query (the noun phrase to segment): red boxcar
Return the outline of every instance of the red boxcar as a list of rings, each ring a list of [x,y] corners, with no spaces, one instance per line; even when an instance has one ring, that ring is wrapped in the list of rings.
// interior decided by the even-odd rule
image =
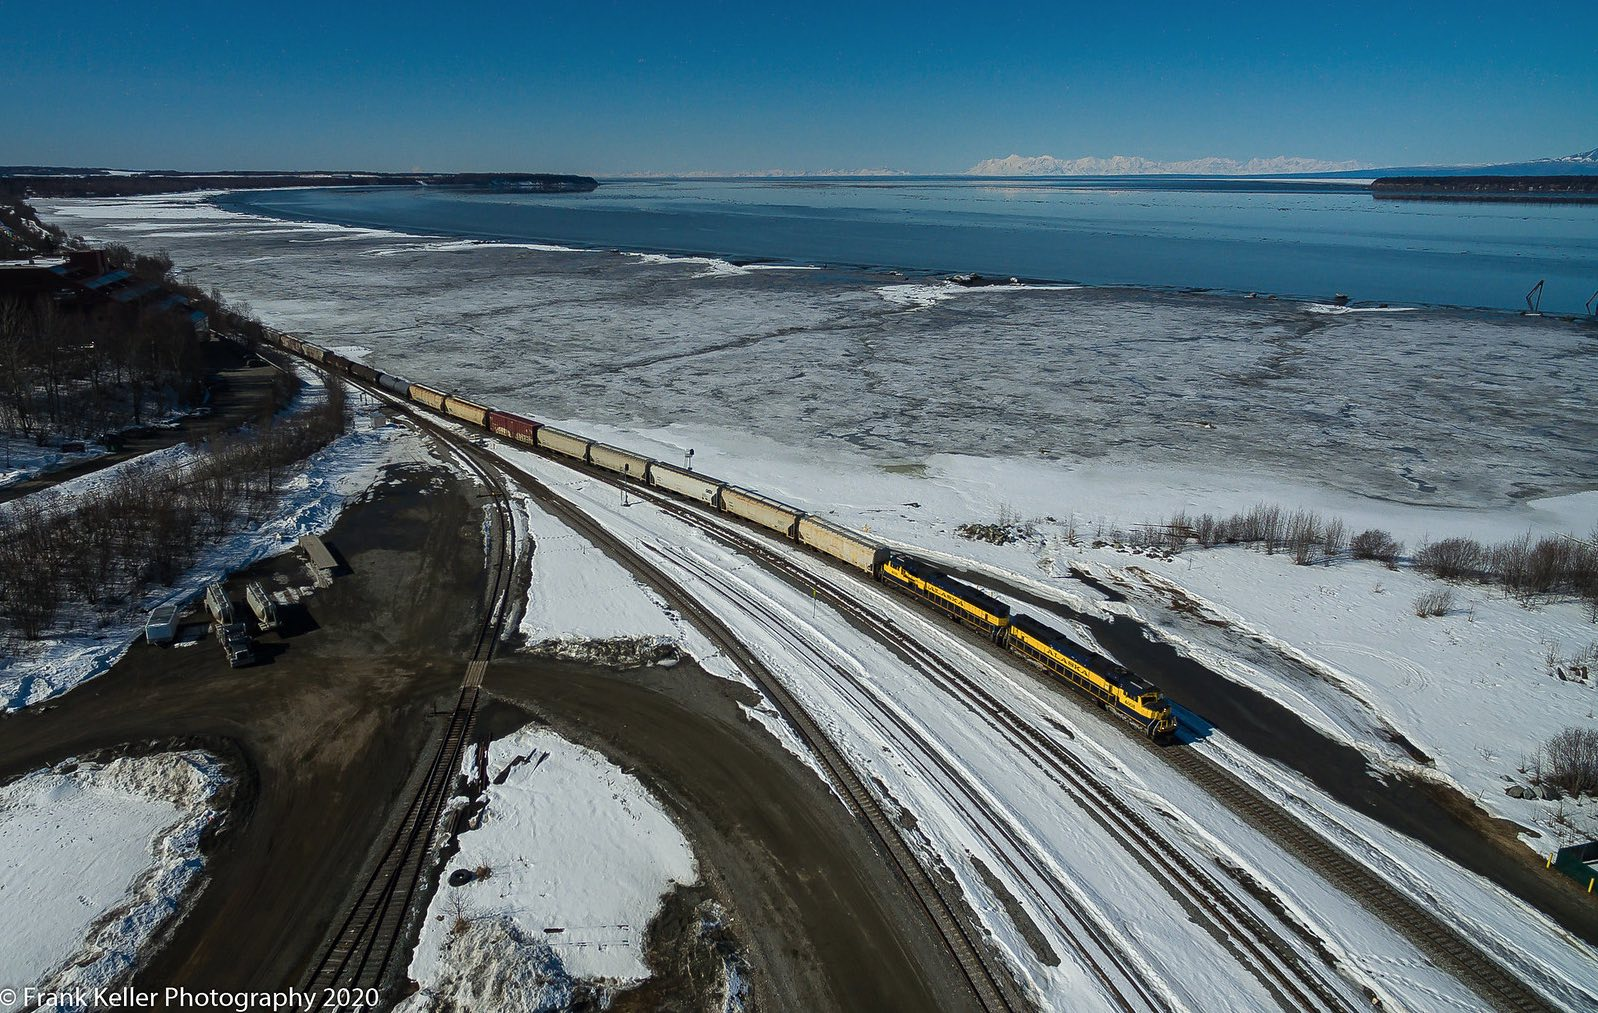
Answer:
[[[489,411],[489,428],[495,433],[531,446],[536,446],[534,434],[539,427],[539,423],[521,416],[499,411]]]

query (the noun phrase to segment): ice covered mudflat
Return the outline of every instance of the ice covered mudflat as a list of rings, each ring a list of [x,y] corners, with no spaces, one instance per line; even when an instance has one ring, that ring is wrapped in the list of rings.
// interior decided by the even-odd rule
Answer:
[[[203,870],[198,840],[215,815],[208,804],[226,776],[214,758],[200,752],[171,752],[94,762],[71,760],[26,775],[0,789],[0,903],[0,923],[27,931],[11,931],[0,953],[0,980],[19,988],[36,985],[51,990],[108,986],[122,979],[141,962],[143,946],[173,921]]]
[[[248,304],[268,322],[326,344],[364,344],[384,369],[464,391],[534,416],[602,423],[625,430],[675,424],[722,431],[729,445],[751,433],[821,456],[856,449],[883,463],[916,464],[937,453],[1014,459],[1048,473],[1094,463],[1224,470],[1304,480],[1365,496],[1438,506],[1478,506],[1586,488],[1598,435],[1584,380],[1598,356],[1589,324],[1444,310],[1350,311],[1309,303],[1050,285],[977,288],[854,270],[775,270],[714,260],[408,235],[232,213],[195,196],[38,202],[48,221],[93,239],[167,251],[192,280]]]

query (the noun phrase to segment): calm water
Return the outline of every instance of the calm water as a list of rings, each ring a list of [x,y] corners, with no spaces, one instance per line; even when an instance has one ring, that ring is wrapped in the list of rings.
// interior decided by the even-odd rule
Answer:
[[[1341,291],[1364,303],[1386,302],[1520,309],[1531,286],[1546,278],[1543,310],[1577,314],[1598,287],[1598,205],[1482,204],[1376,201],[1363,191],[1333,184],[1261,184],[1197,179],[994,180],[907,178],[884,180],[628,180],[605,182],[595,193],[579,195],[486,194],[439,190],[303,190],[229,194],[218,201],[232,210],[409,232],[624,250],[706,255],[740,261],[777,261],[937,273],[970,272],[1035,280],[1266,293],[1323,299]]]

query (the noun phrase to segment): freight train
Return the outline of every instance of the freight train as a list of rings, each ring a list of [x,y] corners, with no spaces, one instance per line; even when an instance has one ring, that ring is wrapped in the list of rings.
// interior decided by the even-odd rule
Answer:
[[[1158,691],[1109,659],[1074,642],[1063,633],[1025,614],[1013,614],[1009,605],[919,559],[892,550],[855,531],[752,490],[550,426],[378,370],[292,336],[268,329],[266,341],[291,353],[409,401],[517,443],[587,464],[749,521],[855,569],[962,624],[1075,689],[1157,741],[1169,741],[1177,727],[1169,701]]]

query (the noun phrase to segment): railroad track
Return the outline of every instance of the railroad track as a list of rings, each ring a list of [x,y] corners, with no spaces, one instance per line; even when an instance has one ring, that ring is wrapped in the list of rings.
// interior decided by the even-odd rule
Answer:
[[[822,730],[761,661],[715,615],[653,563],[531,475],[480,448],[471,439],[421,413],[415,407],[354,379],[345,380],[382,399],[425,431],[451,444],[479,474],[507,475],[551,513],[615,559],[674,606],[758,684],[779,712],[817,757],[850,813],[863,823],[908,886],[953,957],[976,1002],[986,1013],[1016,1013],[1029,1008],[1006,971],[994,968],[994,960],[957,912],[963,899],[957,888],[942,883],[921,864],[875,797]]]
[[[828,682],[887,736],[900,744],[902,757],[915,765],[973,831],[989,845],[990,853],[1034,893],[1039,915],[1048,918],[1080,956],[1082,967],[1099,980],[1108,998],[1124,1013],[1164,1013],[1173,1007],[1150,983],[1073,893],[1037,854],[1037,849],[905,716],[871,689],[867,682],[814,643],[800,627],[795,616],[742,590],[725,575],[678,550],[655,549],[658,554],[691,573],[751,620],[782,636],[799,655],[806,656]]]
[[[508,498],[498,473],[474,459],[469,462],[490,491],[491,515],[489,563],[483,617],[475,632],[459,694],[445,726],[436,739],[429,760],[407,784],[405,806],[397,815],[372,860],[371,869],[320,950],[320,956],[305,978],[306,989],[314,995],[313,1009],[371,1009],[364,999],[374,993],[390,999],[394,982],[402,972],[421,912],[418,907],[433,869],[433,844],[437,826],[453,790],[472,731],[484,676],[507,615],[514,562],[514,531]]]
[[[1203,755],[1185,747],[1161,748],[1136,735],[1128,735],[1143,747],[1157,752],[1192,781],[1339,888],[1360,901],[1445,970],[1459,978],[1493,1006],[1508,1013],[1559,1013],[1559,1009],[1471,941],[1466,939],[1402,892]],[[906,634],[890,624],[881,623],[848,594],[774,550],[765,539],[711,518],[685,505],[646,491],[651,501],[735,549],[779,570],[792,582],[853,615],[870,620],[890,640],[905,648]],[[1266,950],[1278,954],[1286,944],[1277,933],[1267,933],[1256,941]],[[1316,975],[1312,989],[1322,1002],[1338,1003],[1330,1008],[1348,1008],[1342,998],[1332,999]],[[1041,736],[1040,748],[1070,755],[1031,726],[1028,737]],[[1258,922],[1247,912],[1225,916]],[[1101,784],[1094,791],[1101,796],[1109,790]]]
[[[1149,823],[1145,817],[1104,782],[1080,758],[1003,703],[950,662],[843,589],[758,542],[748,547],[793,584],[837,609],[974,712],[990,718],[1018,751],[1045,770],[1060,788],[1125,849],[1149,873],[1146,882],[1160,883],[1238,957],[1239,961],[1288,1009],[1352,1013],[1354,1007],[1290,944]],[[1142,983],[1111,980],[1100,976],[1111,996],[1124,1009],[1164,1009],[1164,1000],[1148,992]],[[754,604],[769,625],[785,622],[775,610]],[[699,578],[713,585],[725,585],[725,579],[703,570]],[[742,549],[743,532],[726,531],[734,546]],[[1090,936],[1100,936],[1089,919],[1081,923]],[[700,525],[703,530],[716,535],[721,525]],[[1112,950],[1114,945],[1098,937],[1098,946]]]
[[[1560,1013],[1557,1008],[1469,940],[1465,940],[1434,915],[1268,799],[1202,754],[1182,746],[1167,750],[1167,759],[1182,773],[1244,819],[1355,898],[1406,937],[1440,967],[1459,978],[1498,1009],[1515,1013]]]
[[[1018,717],[932,651],[858,603],[855,596],[801,567],[757,538],[645,488],[597,474],[603,480],[648,500],[732,547],[781,572],[787,579],[841,610],[907,660],[989,714],[1010,721],[1007,729],[1016,743],[1052,765],[1053,772],[1102,826],[1122,841],[1156,881],[1163,883],[1215,927],[1214,932],[1287,1009],[1347,1013],[1353,1009],[1290,945],[1175,848],[1073,755]],[[793,696],[721,621],[680,585],[589,516],[521,470],[496,457],[485,466],[503,468],[564,521],[620,559],[626,567],[663,594],[762,685],[763,690],[816,753],[848,805],[873,831],[902,871],[921,867],[849,764]],[[1164,1010],[1169,1004],[1141,983],[1087,960],[1113,1002],[1125,1011]],[[965,925],[952,914],[958,898],[935,903],[945,889],[928,875],[925,887],[906,875],[945,941],[963,936],[973,952]],[[1113,943],[1078,909],[1079,926],[1102,948],[1113,948]],[[985,969],[972,985],[985,1009],[1003,995],[983,995],[981,977],[996,983],[1002,978]],[[953,941],[950,945],[969,981],[973,979],[973,966]],[[1184,865],[1183,876],[1171,877],[1165,867],[1175,857]],[[469,444],[466,452],[475,456],[485,452]],[[1065,904],[1075,904],[1063,892],[1057,895]]]
[[[579,509],[552,493],[532,476],[499,459],[481,460],[483,452],[458,434],[437,425],[410,406],[362,384],[350,381],[394,403],[400,410],[463,450],[480,471],[508,473],[562,520],[588,537],[667,598],[754,678],[820,760],[851,811],[867,825],[911,886],[985,1009],[1017,1009],[1008,976],[996,973],[955,912],[960,899],[945,897],[941,885],[922,868],[862,782],[819,727],[762,664],[721,623],[669,577]],[[1513,1013],[1541,1013],[1555,1008],[1497,962],[1392,886],[1205,758],[1185,749],[1164,751],[1182,772],[1389,922],[1431,957],[1497,1006]],[[1251,966],[1271,979],[1266,985],[1290,1008],[1347,1010],[1349,1005],[1317,976],[1270,971],[1289,956],[1301,967],[1297,952],[1227,894],[1187,898],[1233,926],[1236,941],[1254,954]],[[745,554],[792,569],[788,576],[834,604],[863,617],[869,615],[850,594],[791,562],[760,540],[637,484],[562,460],[562,464],[646,498]],[[1079,760],[1015,714],[1010,714],[1029,730],[1010,729],[1037,749]],[[1080,794],[1115,799],[1107,785],[1067,778]],[[1112,817],[1129,834],[1148,824],[1135,812]],[[899,640],[894,650],[913,653],[927,649],[896,630],[883,630]],[[1170,851],[1144,855],[1139,860],[1169,862]],[[1071,765],[1056,754],[1058,773],[1067,774]]]

